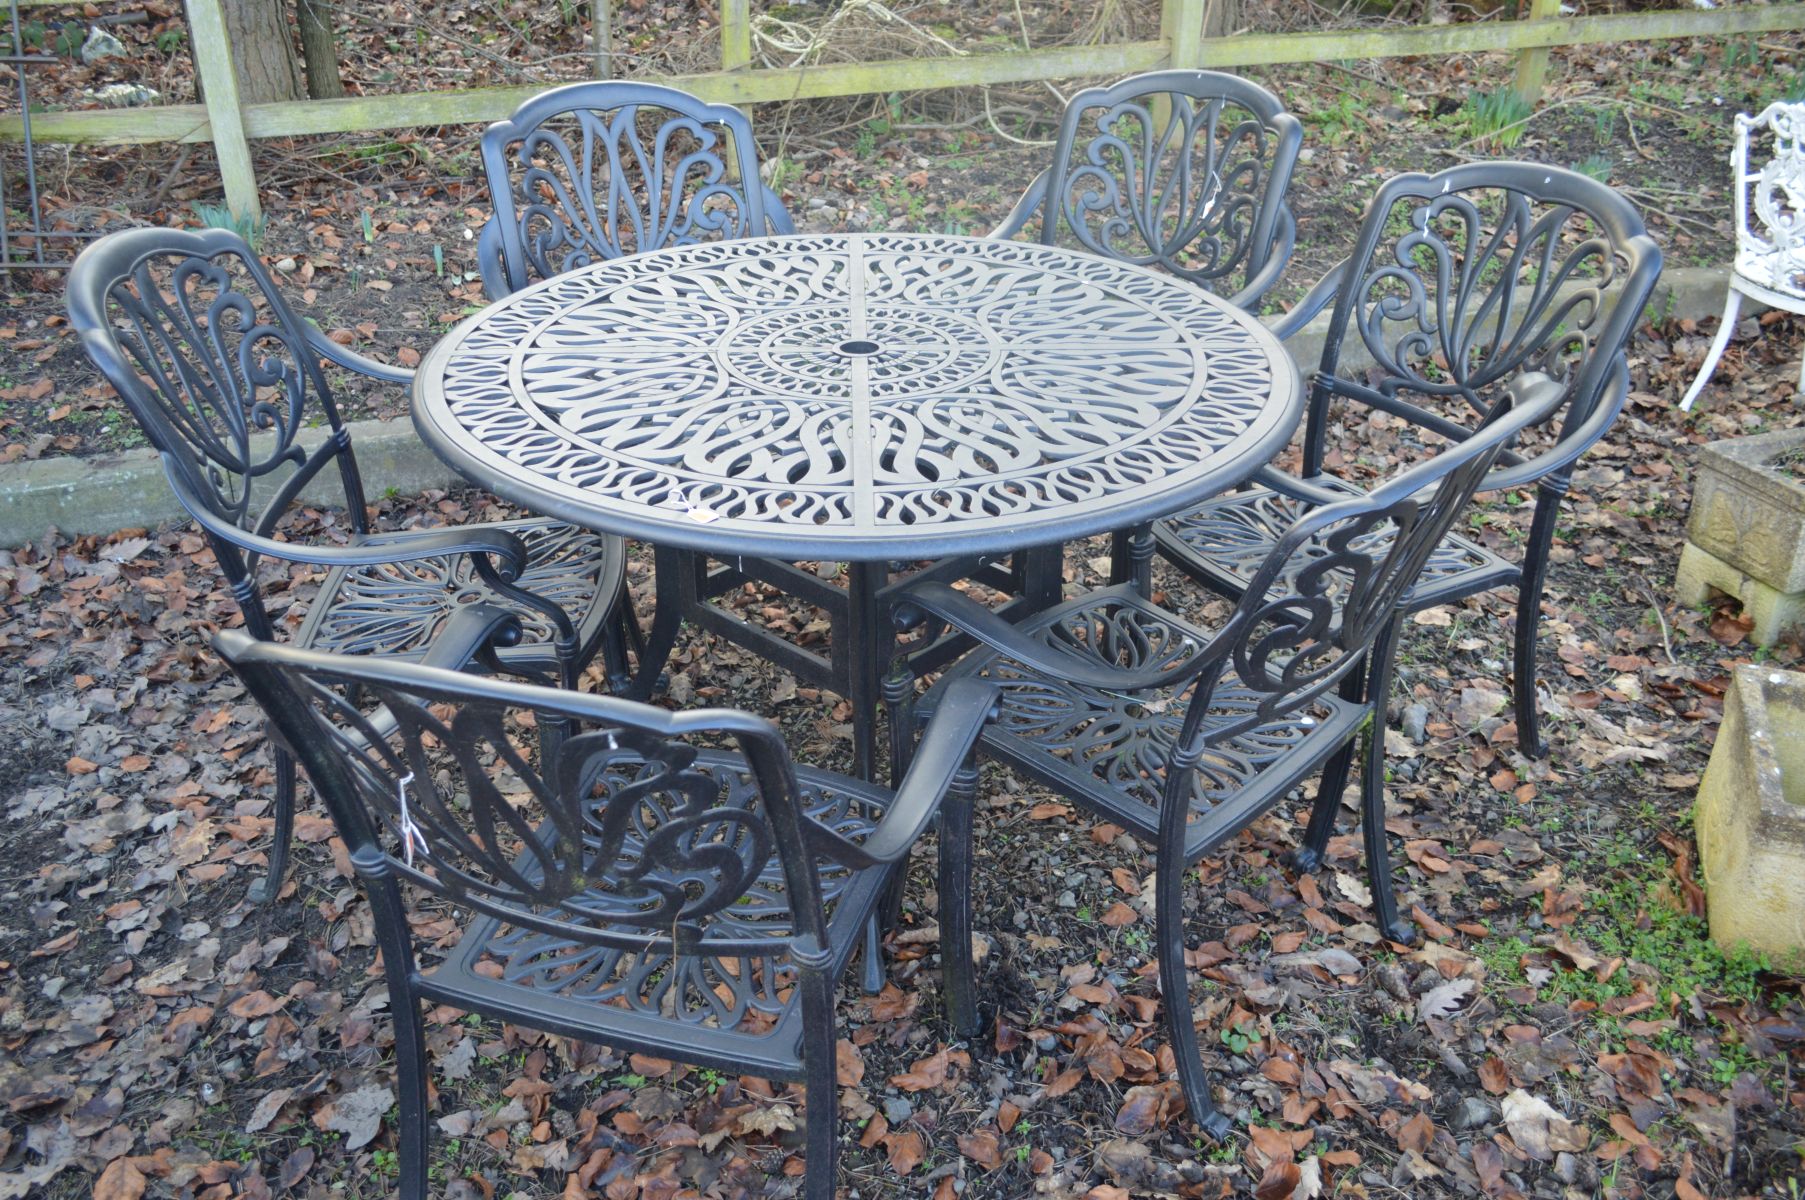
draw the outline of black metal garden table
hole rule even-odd
[[[871,774],[877,689],[891,644],[882,608],[894,565],[937,561],[915,576],[959,577],[1011,554],[1037,562],[1014,577],[1025,604],[1059,599],[1058,546],[1068,540],[1133,529],[1235,486],[1269,461],[1294,432],[1303,402],[1296,369],[1280,342],[1255,318],[1191,284],[1135,266],[1049,246],[946,235],[838,234],[746,239],[669,248],[581,267],[512,294],[463,322],[433,349],[415,376],[414,417],[423,439],[468,479],[534,511],[657,546],[657,612],[633,690],[648,695],[687,613],[847,696],[854,708],[856,770]],[[697,600],[751,578],[768,579],[830,611],[832,655],[824,660]],[[789,563],[848,563],[845,589]],[[1151,538],[1134,538],[1135,555],[1151,554]],[[710,573],[702,554],[727,565]]]

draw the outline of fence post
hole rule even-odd
[[[1534,47],[1519,51],[1513,88],[1525,102],[1533,105],[1539,100],[1550,59],[1550,47]],[[1524,19],[1531,21],[1547,20],[1558,16],[1561,0],[1529,0],[1529,11]]]
[[[600,80],[613,79],[612,0],[590,0],[593,50],[596,68],[596,78]]]
[[[186,0],[194,42],[194,56],[228,207],[236,218],[256,222],[262,215],[249,143],[246,136],[230,44],[220,0]]]
[[[727,71],[746,69],[751,63],[751,30],[749,8],[749,0],[720,0],[720,19],[722,39],[722,68]]]
[[[1202,36],[1208,0],[1162,0],[1161,23],[1161,39],[1166,42],[1168,49],[1168,65],[1173,68],[1197,68],[1204,65]]]

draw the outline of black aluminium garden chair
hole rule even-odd
[[[1064,111],[1051,163],[1032,182],[992,237],[1015,237],[1026,231],[1045,245],[1072,244],[1116,260],[1160,268],[1255,312],[1286,266],[1295,244],[1296,220],[1286,199],[1302,141],[1302,125],[1270,91],[1251,81],[1213,70],[1178,69],[1145,73],[1074,94]],[[1149,530],[1119,530],[1112,539],[1111,582],[1145,578],[1155,546]]]
[[[427,1196],[427,1072],[420,1004],[447,1004],[539,1030],[734,1073],[805,1082],[807,1196],[827,1200],[835,1194],[836,1093],[834,989],[880,897],[938,811],[952,830],[968,829],[977,776],[971,748],[994,708],[995,688],[972,680],[950,689],[897,791],[794,764],[773,722],[728,708],[673,712],[616,698],[584,695],[385,660],[323,655],[222,632],[215,641],[323,794],[371,905],[395,1022],[402,1195]],[[939,896],[946,1008],[962,1036],[977,1032],[970,971],[969,840],[941,834]],[[451,903],[465,928],[455,946],[428,968],[407,918],[425,895]],[[561,727],[535,764],[519,747],[526,713],[540,730]],[[344,696],[353,689],[382,704],[393,725],[378,730]],[[505,635],[513,617],[491,607],[496,629]]]
[[[289,310],[255,252],[232,231],[143,228],[111,234],[88,247],[72,267],[66,289],[70,318],[87,354],[117,392],[159,454],[170,486],[203,531],[252,635],[268,640],[285,631],[301,647],[459,665],[472,649],[462,635],[442,643],[462,607],[495,600],[523,617],[526,635],[500,655],[509,670],[555,678],[573,689],[583,668],[606,643],[619,672],[625,669],[624,549],[620,540],[540,519],[389,532],[371,531],[353,443],[319,366],[321,358],[388,381],[406,382],[412,374],[374,362],[337,344]],[[344,502],[340,545],[278,540],[278,523],[306,484],[336,474]],[[293,822],[295,773],[290,757],[275,755],[275,823],[267,878],[252,896],[272,900],[281,887]],[[277,618],[266,603],[260,564],[273,561],[324,570],[324,578],[297,627],[298,605]]]
[[[481,138],[484,168],[494,212],[480,232],[479,261],[486,292],[492,300],[579,266],[658,248],[708,240],[791,233],[794,227],[778,196],[761,181],[756,146],[748,119],[733,106],[709,104],[678,89],[638,82],[590,81],[555,88],[525,101],[508,119],[492,124]]]
[[[1319,856],[1331,833],[1360,732],[1383,710],[1402,601],[1447,529],[1456,521],[1509,439],[1556,412],[1563,389],[1546,379],[1519,384],[1520,400],[1496,405],[1483,431],[1363,495],[1303,513],[1266,555],[1230,618],[1212,633],[1151,602],[1134,582],[1100,588],[1014,626],[945,584],[909,588],[897,612],[899,623],[943,622],[982,643],[917,702],[913,687],[894,688],[893,727],[905,730],[976,678],[1000,686],[999,716],[980,738],[982,751],[1156,846],[1156,949],[1168,1032],[1189,1109],[1200,1127],[1220,1139],[1230,1120],[1215,1108],[1193,1021],[1184,956],[1183,899],[1187,869],[1272,808],[1319,770],[1323,772],[1304,841]],[[1368,742],[1363,771],[1363,825],[1375,903],[1382,920],[1395,924],[1384,823],[1383,742]],[[906,761],[908,738],[903,734],[893,752]]]
[[[1282,273],[1295,241],[1295,219],[1285,199],[1302,140],[1301,124],[1263,86],[1235,76],[1207,70],[1168,70],[1142,74],[1073,95],[1064,113],[1050,166],[1037,176],[993,236],[1013,237],[1036,222],[1036,239],[1051,246],[1069,238],[1091,252],[1117,260],[1162,268],[1252,311]]]
[[[1408,174],[1384,182],[1366,209],[1354,251],[1310,292],[1280,327],[1287,337],[1333,300],[1335,306],[1319,364],[1311,378],[1302,441],[1301,479],[1269,467],[1249,486],[1154,526],[1158,551],[1204,585],[1229,596],[1240,595],[1286,528],[1311,508],[1360,494],[1364,482],[1394,469],[1374,447],[1390,426],[1406,458],[1466,437],[1512,381],[1534,372],[1566,386],[1565,415],[1538,444],[1509,451],[1482,490],[1498,494],[1534,488],[1535,506],[1531,532],[1514,562],[1471,537],[1449,536],[1431,559],[1407,603],[1412,610],[1430,608],[1513,583],[1518,591],[1513,677],[1518,744],[1532,758],[1545,753],[1536,704],[1536,654],[1540,604],[1550,545],[1576,459],[1607,431],[1630,387],[1626,348],[1660,274],[1662,256],[1633,207],[1609,187],[1573,171],[1533,163],[1491,162],[1462,165],[1434,175]],[[1377,420],[1355,439],[1371,454],[1330,473],[1331,435]]]

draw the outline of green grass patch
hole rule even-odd
[[[1470,137],[1495,150],[1508,150],[1519,143],[1527,130],[1527,121],[1534,113],[1533,105],[1508,86],[1489,91],[1476,93],[1469,97],[1461,112]]]

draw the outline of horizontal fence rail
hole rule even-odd
[[[1203,16],[1208,0],[1163,0],[1160,40],[788,68],[752,68],[749,0],[720,0],[723,71],[660,78],[708,101],[746,104],[1132,73],[1169,65],[1222,68],[1495,51],[1518,51],[1517,88],[1532,96],[1539,88],[1550,48],[1602,43],[1699,37],[1722,37],[1805,29],[1805,0],[1704,10],[1680,10],[1577,17],[1559,17],[1559,3],[1531,0],[1525,20],[1203,38]],[[249,143],[253,139],[486,122],[506,117],[523,100],[551,84],[239,104],[219,0],[187,0],[205,105],[169,105],[135,109],[32,113],[34,141],[64,143],[214,142],[229,205],[239,215],[260,213]],[[0,116],[0,140],[20,140],[24,130],[20,116]]]

